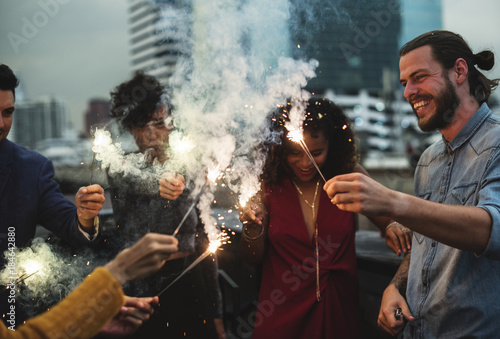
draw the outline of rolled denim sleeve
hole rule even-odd
[[[479,198],[478,207],[482,208],[488,212],[492,221],[491,234],[485,251],[481,254],[491,259],[500,260],[500,150],[498,147],[493,154],[483,177]]]

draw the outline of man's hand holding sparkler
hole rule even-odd
[[[342,210],[359,213],[368,216],[381,216],[392,217],[393,211],[398,208],[400,201],[396,192],[387,188],[366,175],[359,173],[348,173],[350,174],[339,175],[332,178],[324,185],[324,189],[330,198],[332,203]]]
[[[94,219],[98,214],[102,208],[105,201],[104,190],[101,186],[97,184],[93,184],[85,187],[81,187],[78,191],[75,196],[75,204],[77,208],[77,212],[78,220],[84,231],[85,231],[91,234],[94,232]]]
[[[162,178],[159,181],[159,189],[161,197],[170,200],[174,200],[178,198],[183,192],[185,187],[185,179],[182,175],[175,173],[168,172],[163,174]]]
[[[369,217],[374,223],[377,216],[391,217],[395,208],[398,208],[399,201],[396,192],[387,188],[374,180],[365,174],[356,172],[337,176],[329,180],[323,187],[331,200],[337,207],[343,210],[359,213]],[[398,256],[411,250],[411,245],[412,231],[400,223],[387,219],[382,227],[385,227],[385,237],[388,247],[395,252]]]

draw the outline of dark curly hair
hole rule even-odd
[[[337,175],[351,172],[358,161],[357,157],[354,137],[354,133],[350,125],[350,122],[343,112],[341,108],[325,98],[320,98],[312,97],[307,103],[303,125],[304,132],[308,132],[315,136],[322,131],[325,137],[328,141],[329,147],[326,161],[321,170],[327,180]],[[280,140],[279,144],[265,146],[267,149],[267,155],[266,162],[263,169],[262,179],[266,185],[279,184],[289,175],[289,171],[286,158],[290,151],[289,145],[294,142],[288,139],[284,122],[289,121],[288,113],[292,107],[292,102],[288,102],[287,105],[281,107],[270,115],[271,133],[278,133]]]
[[[141,71],[137,71],[134,75],[132,79],[121,84],[114,89],[111,93],[111,106],[110,117],[119,118],[122,126],[129,130],[135,126],[141,127],[147,123],[153,115],[161,106],[165,106],[168,112],[171,112],[172,108],[170,100],[164,100],[168,98],[168,94],[165,89],[154,76],[148,75]]]

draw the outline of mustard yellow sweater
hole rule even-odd
[[[28,321],[13,331],[7,328],[4,323],[0,321],[0,339],[37,339],[41,338],[54,339],[61,339],[90,338],[96,335],[104,325],[116,315],[124,303],[124,295],[120,285],[107,269],[100,267],[94,270],[74,291],[50,310]]]

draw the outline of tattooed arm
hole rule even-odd
[[[402,296],[405,296],[406,294],[407,285],[409,268],[411,255],[411,252],[408,252],[404,257],[394,277],[391,282],[396,288]]]
[[[407,252],[396,274],[389,285],[384,292],[378,318],[378,326],[394,336],[404,328],[406,321],[414,321],[415,319],[411,313],[405,299],[406,293],[411,252]],[[402,313],[402,317],[397,318],[395,314],[397,309],[401,309]]]

